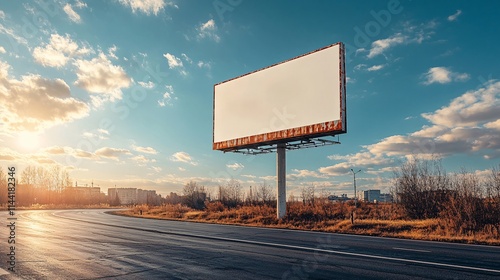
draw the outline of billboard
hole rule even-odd
[[[274,144],[330,135],[346,133],[345,80],[344,46],[341,42],[317,50],[268,67],[219,83],[214,85],[213,138],[213,149],[227,151],[245,148],[255,148]]]

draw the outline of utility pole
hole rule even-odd
[[[356,174],[362,171],[360,170],[359,170],[355,172],[352,168],[351,171],[353,174],[354,179],[353,180],[354,189],[354,193],[355,209],[352,211],[351,216],[351,223],[354,224],[355,220],[355,212],[357,208],[357,201],[356,184]]]
[[[351,171],[353,174],[353,179],[354,191],[355,207],[356,209],[357,207],[357,200],[356,183],[356,174],[362,171],[360,170],[359,170],[355,172],[354,171],[352,168]]]

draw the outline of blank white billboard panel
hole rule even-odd
[[[224,150],[254,146],[265,145],[323,135],[332,135],[346,132],[345,121],[345,86],[344,63],[344,49],[342,43],[338,43],[313,52],[215,85],[214,90],[214,116],[213,149]]]

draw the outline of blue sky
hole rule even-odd
[[[298,195],[300,186],[311,185],[335,194],[352,193],[352,168],[363,170],[357,176],[358,189],[379,189],[389,191],[393,168],[412,155],[441,158],[448,173],[464,167],[484,177],[500,161],[500,115],[499,48],[500,20],[497,15],[500,5],[497,1],[486,1],[479,4],[468,1],[279,1],[236,0],[192,1],[143,0],[83,1],[6,1],[0,7],[0,166],[16,166],[21,169],[28,165],[66,167],[72,179],[82,184],[93,182],[105,191],[109,187],[134,187],[157,190],[161,194],[178,191],[191,179],[211,188],[232,178],[239,180],[245,188],[263,183],[275,185],[275,155],[246,156],[212,150],[212,102],[214,84],[337,42],[343,42],[346,46],[348,132],[340,136],[341,145],[287,152],[288,191]]]

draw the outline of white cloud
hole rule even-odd
[[[172,69],[180,67],[182,68],[183,67],[183,63],[182,63],[181,59],[169,53],[165,53],[167,54],[162,55],[166,58],[170,69]]]
[[[118,58],[115,53],[116,53],[117,49],[118,49],[116,45],[114,45],[108,49],[108,56],[116,60],[117,58],[118,60]]]
[[[476,90],[467,92],[451,101],[449,105],[443,107],[432,113],[426,113],[421,115],[430,122],[432,126],[425,126],[420,130],[408,135],[396,135],[388,137],[377,143],[366,147],[370,153],[380,156],[400,156],[417,155],[425,157],[439,156],[441,157],[455,154],[474,153],[487,153],[490,159],[500,155],[500,140],[498,136],[500,109],[500,82],[490,82],[486,87]]]
[[[348,173],[350,170],[351,166],[350,164],[346,162],[342,162],[331,166],[323,167],[321,167],[317,170],[321,173],[330,176],[338,176],[348,174]]]
[[[0,19],[5,19],[5,11],[4,13],[1,9],[0,11]]]
[[[109,59],[102,53],[99,56],[90,60],[76,60],[74,64],[77,68],[77,80],[74,84],[92,93],[100,93],[105,95],[105,98],[110,98],[112,102],[115,99],[121,99],[122,93],[120,89],[130,87],[131,79],[121,66],[113,65]]]
[[[398,33],[386,39],[375,40],[377,41],[372,42],[371,48],[367,56],[368,58],[372,58],[379,55],[384,53],[388,49],[401,44],[405,43],[405,40],[407,40],[407,36],[402,35],[401,33]]]
[[[56,146],[52,146],[45,149],[44,150],[45,153],[53,155],[59,155],[66,154],[66,151],[65,147]]]
[[[144,164],[149,162],[150,160],[143,155],[138,155],[134,157],[129,158],[132,160],[140,164]]]
[[[66,3],[63,8],[64,11],[68,16],[70,20],[76,23],[81,23],[81,18],[79,14],[75,12],[71,4],[67,3]]]
[[[2,46],[0,46],[0,53],[5,54],[6,52],[5,48]]]
[[[171,161],[177,162],[181,162],[190,164],[194,166],[198,165],[199,164],[195,161],[193,159],[188,153],[184,152],[175,152],[170,158]]]
[[[468,80],[470,76],[466,73],[459,73],[450,71],[448,68],[444,67],[431,67],[423,76],[425,80],[423,83],[426,85],[429,85],[435,83],[445,84],[454,81],[464,81]]]
[[[178,8],[179,7],[172,2],[165,2],[165,0],[119,0],[119,2],[123,5],[131,8],[134,14],[135,13],[139,11],[147,15],[154,14],[155,16],[167,6]]]
[[[170,69],[177,69],[181,75],[185,76],[189,74],[188,73],[184,68],[184,66],[181,59],[172,54],[168,53],[162,55],[166,58]]]
[[[374,168],[379,169],[380,167],[389,166],[393,161],[389,158],[366,151],[362,151],[355,154],[343,155],[334,155],[328,156],[329,159],[342,162],[335,164],[331,166],[323,167],[319,168],[319,172],[326,175],[331,176],[336,176],[348,174],[352,168],[361,169],[364,171],[373,171]]]
[[[448,21],[456,21],[458,17],[462,14],[462,11],[461,10],[457,10],[456,13],[455,13],[452,15],[448,16]]]
[[[87,7],[87,4],[84,2],[80,0],[77,0],[74,5],[76,7],[80,9],[85,8],[83,7]]]
[[[182,53],[181,55],[184,60],[190,64],[194,63],[193,62],[192,59],[188,57],[185,53]]]
[[[470,91],[452,100],[450,104],[439,109],[433,113],[425,113],[421,115],[435,125],[440,125],[445,127],[476,126],[482,123],[499,120],[500,112],[500,82],[492,82],[484,88],[479,89],[475,91]]]
[[[210,70],[211,68],[211,63],[209,62],[199,61],[197,64],[198,67],[201,68],[205,68]]]
[[[96,156],[107,158],[115,160],[119,160],[119,157],[123,155],[129,155],[131,154],[129,150],[124,149],[120,149],[107,147],[103,147],[95,151],[95,155],[98,155]]]
[[[56,67],[58,68],[64,66],[69,60],[73,56],[82,56],[90,53],[93,51],[85,47],[81,48],[72,40],[67,33],[65,37],[58,34],[52,34],[50,38],[50,42],[42,46],[36,47],[33,51],[33,56],[36,62],[44,66],[52,67]]]
[[[367,58],[373,58],[380,55],[385,53],[390,49],[399,45],[415,44],[421,44],[424,40],[429,39],[434,32],[437,25],[437,21],[430,21],[420,24],[413,24],[409,22],[403,23],[400,32],[396,33],[388,38],[376,40],[377,41],[372,42],[371,47],[368,51]],[[366,52],[366,49],[358,49],[355,54]]]
[[[142,81],[138,82],[138,84],[142,86],[142,87],[147,89],[151,89],[155,87],[155,84],[151,81],[150,81],[146,83],[147,82],[140,82]]]
[[[157,101],[160,107],[164,107],[167,105],[172,105],[171,101],[173,100],[171,99],[175,99],[177,98],[173,97],[174,93],[174,90],[172,85],[167,85],[165,86],[166,90],[163,94],[161,99]]]
[[[384,65],[374,65],[366,69],[369,71],[376,71],[380,70],[386,66]]]
[[[244,165],[240,163],[235,162],[235,163],[230,164],[226,164],[226,167],[232,170],[240,170],[244,168]]]
[[[500,131],[500,119],[497,120],[492,122],[490,122],[485,124],[484,126],[487,128],[498,130]]]
[[[28,42],[24,36],[19,36],[13,29],[5,27],[4,25],[0,23],[0,33],[5,34],[13,38],[16,42],[25,46],[29,45],[28,44]]]
[[[212,18],[205,23],[200,24],[196,29],[198,33],[198,38],[202,39],[204,38],[208,38],[213,40],[216,42],[220,42],[220,37],[217,33],[217,27],[215,22]]]
[[[292,171],[293,173],[287,175],[287,179],[292,180],[292,181],[295,180],[306,178],[326,178],[328,177],[323,174],[321,174],[315,171],[303,169],[292,169]]]
[[[133,146],[132,146],[134,150],[142,153],[152,154],[156,154],[158,153],[154,148],[150,147]]]
[[[30,74],[23,76],[19,80],[9,77],[9,71],[10,65],[0,61],[0,90],[0,113],[3,125],[2,129],[17,131],[27,130],[32,131],[42,130],[55,125],[69,122],[87,116],[89,112],[89,108],[87,104],[72,97],[69,86],[62,79],[47,79],[38,75]]]
[[[83,137],[88,139],[92,139],[92,141],[97,141],[93,143],[98,143],[98,141],[109,139],[109,132],[106,130],[102,129],[98,129],[91,132],[87,131],[82,134]]]

